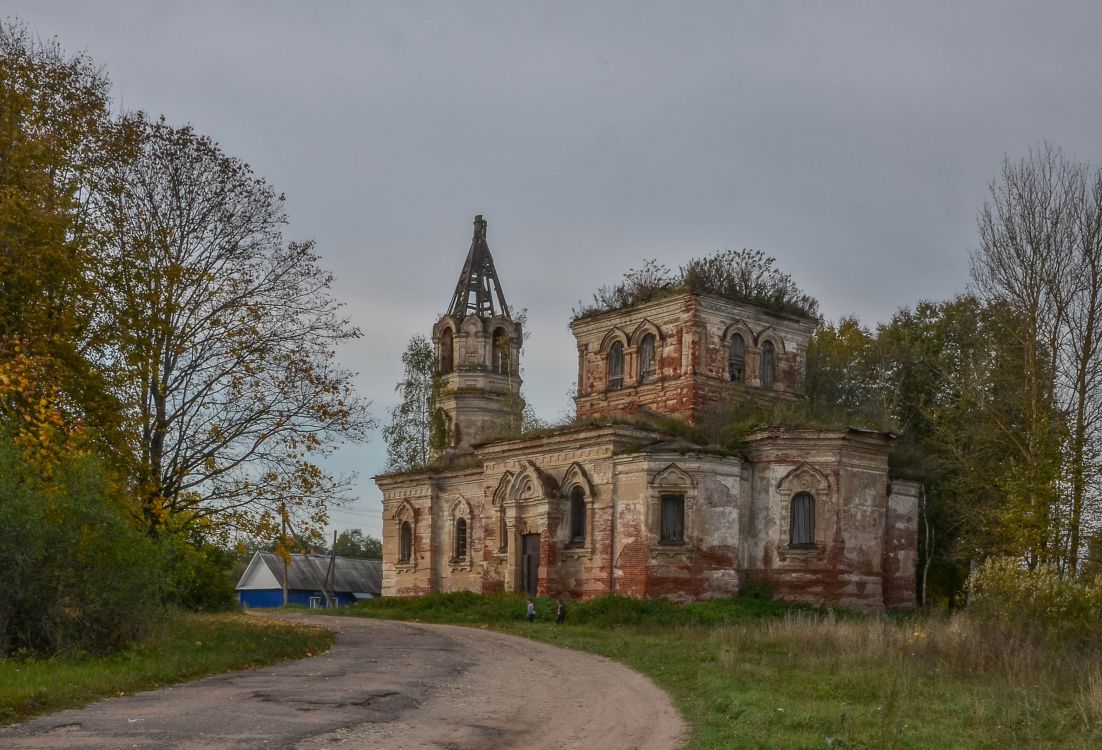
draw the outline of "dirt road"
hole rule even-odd
[[[324,655],[276,666],[221,675],[186,684],[103,701],[0,730],[0,747],[15,750],[66,748],[178,748],[190,750],[264,748],[374,748],[390,750],[542,748],[569,750],[669,750],[680,745],[685,727],[666,695],[647,679],[612,661],[489,631],[347,618],[303,617],[338,632],[337,644]]]

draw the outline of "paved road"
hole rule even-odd
[[[685,727],[665,694],[642,676],[610,660],[484,630],[348,618],[303,617],[338,632],[337,644],[324,655],[276,666],[221,675],[178,686],[111,699],[0,730],[0,748],[16,750],[67,748],[177,748],[189,750],[273,748],[372,748],[404,750],[465,750],[509,748],[555,748],[561,750],[668,750],[680,746]]]

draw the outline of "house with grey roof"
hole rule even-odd
[[[243,608],[266,607],[279,607],[284,605],[284,579],[286,575],[287,603],[316,608],[327,607],[326,591],[338,606],[347,606],[359,600],[380,596],[382,561],[335,556],[292,554],[287,565],[276,553],[260,551],[255,554],[236,587],[239,603]]]

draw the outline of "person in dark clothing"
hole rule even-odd
[[[563,601],[559,600],[557,604],[556,614],[555,618],[555,622],[560,625],[564,624],[565,619],[566,615],[566,610]]]
[[[536,614],[536,608],[534,603],[532,599],[529,599],[527,603],[526,617],[529,622],[533,622],[535,618]]]

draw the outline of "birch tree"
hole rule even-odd
[[[399,401],[390,411],[390,420],[383,433],[387,448],[387,471],[404,471],[419,468],[427,464],[433,452],[432,443],[436,360],[432,344],[425,336],[418,335],[411,338],[402,357],[405,373],[394,389],[399,395]]]
[[[1004,361],[1002,366],[1019,368],[1027,381],[1020,394],[1029,416],[1020,429],[1006,434],[1018,447],[1020,477],[1010,490],[1028,498],[1032,509],[1029,519],[1039,535],[1029,560],[1036,562],[1052,559],[1068,573],[1076,573],[1087,524],[1097,522],[1102,400],[1102,232],[1099,227],[1102,204],[1102,173],[1068,160],[1060,150],[1046,143],[1018,162],[1005,161],[999,179],[991,184],[990,197],[979,217],[980,245],[972,259],[972,285],[988,305],[1003,308],[1002,329],[1016,344],[1017,358]]]

